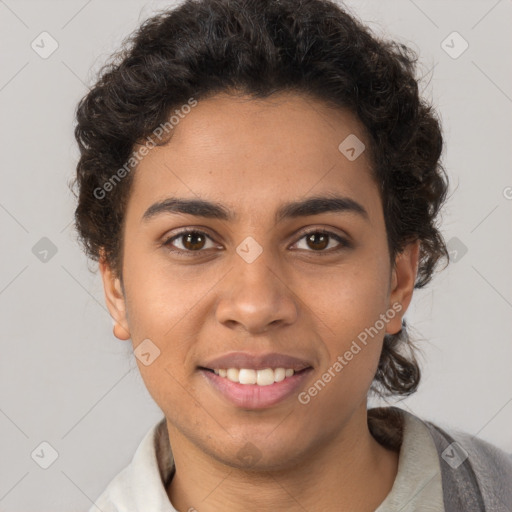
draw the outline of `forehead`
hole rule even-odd
[[[371,163],[366,150],[355,159],[350,159],[339,148],[347,140],[363,144],[365,140],[364,128],[357,118],[346,110],[330,108],[320,102],[306,96],[284,93],[266,99],[254,99],[248,96],[234,96],[223,94],[201,101],[175,118],[172,137],[167,145],[151,149],[136,168],[128,209],[140,218],[146,208],[155,201],[169,196],[198,197],[218,201],[234,207],[238,204],[264,208],[272,202],[280,202],[322,192],[335,190],[346,196],[357,196],[359,201],[373,201],[377,192],[370,170]]]
[[[177,154],[180,150],[192,150],[199,154],[207,151],[209,155],[225,156],[234,155],[238,156],[259,154],[260,158],[283,159],[287,158],[291,161],[304,157],[317,161],[323,157],[338,157],[340,153],[338,147],[340,142],[349,135],[356,135],[361,140],[365,138],[363,125],[355,116],[346,109],[328,107],[323,103],[304,94],[280,93],[264,99],[256,99],[249,96],[234,96],[223,93],[211,98],[200,101],[188,114],[174,117],[176,124],[172,131],[174,135],[170,144]]]

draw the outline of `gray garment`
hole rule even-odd
[[[416,437],[414,432],[419,432],[413,419],[423,425],[429,433],[436,448],[441,475],[444,512],[512,512],[512,454],[508,454],[496,447],[482,440],[461,432],[453,430],[446,431],[401,409],[391,407],[386,409],[402,416],[403,426],[403,444]],[[165,418],[164,418],[147,433],[135,453],[132,462],[113,479],[88,512],[177,512],[168,499],[166,490],[174,473],[174,467]],[[407,474],[398,473],[395,481],[407,482]],[[393,512],[405,512],[407,504],[401,503]],[[395,485],[380,507],[387,506],[386,501],[393,493]],[[429,510],[423,506],[416,511]],[[422,452],[422,448],[417,447],[413,448]],[[405,456],[405,446],[401,457]],[[396,488],[400,491],[400,483]],[[436,486],[434,484],[434,500]]]
[[[458,431],[447,432],[430,422],[426,422],[436,445],[439,454],[443,461],[441,466],[445,508],[447,512],[512,512],[512,454],[503,451],[491,444],[465,433]]]

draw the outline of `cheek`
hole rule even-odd
[[[316,324],[325,348],[326,355],[321,371],[322,375],[321,379],[331,390],[324,395],[325,401],[356,400],[365,396],[373,378],[378,364],[387,323],[393,316],[386,317],[388,305],[388,270],[385,265],[380,265],[376,262],[361,260],[359,264],[333,273],[327,279],[322,279],[321,284],[314,292],[309,291],[308,302],[317,319]]]
[[[211,287],[211,283],[206,279],[190,279],[190,276],[177,274],[179,268],[171,273],[169,268],[158,267],[150,258],[138,259],[133,255],[125,260],[125,284],[128,321],[135,357],[140,373],[149,392],[158,404],[170,401],[177,404],[184,395],[190,396],[183,392],[183,387],[192,392],[186,371],[190,371],[187,364],[193,355],[194,343],[198,338],[205,316],[197,314]]]
[[[329,338],[338,338],[340,349],[349,340],[358,336],[361,331],[374,325],[380,314],[384,313],[388,305],[388,295],[389,269],[375,258],[366,258],[362,255],[358,260],[322,273],[318,273],[314,281],[307,279],[303,280],[304,288],[303,293],[311,309],[319,320],[319,325],[323,323],[326,331],[330,334]],[[315,287],[311,286],[311,282],[315,282]]]
[[[163,249],[158,249],[155,254],[142,254],[132,253],[125,263],[126,280],[125,285],[128,301],[127,307],[132,337],[135,341],[153,337],[161,343],[175,338],[175,331],[180,328],[182,321],[187,318],[208,294],[212,285],[211,278],[216,276],[202,276],[196,272],[192,272],[192,266],[169,265],[160,253]]]

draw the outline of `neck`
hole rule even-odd
[[[244,471],[222,463],[200,450],[179,432],[168,424],[169,435],[176,468],[176,472],[167,491],[170,501],[177,510],[209,512],[221,510],[226,512],[246,510],[249,502],[255,510],[272,510],[282,508],[291,511],[317,510],[334,511],[345,510],[374,511],[391,490],[398,469],[398,453],[384,448],[373,438],[368,429],[366,405],[355,413],[346,426],[334,439],[328,439],[314,448],[309,455],[289,467],[262,471]]]

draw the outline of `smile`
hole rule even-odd
[[[236,368],[212,370],[200,367],[200,371],[206,379],[209,385],[220,397],[231,405],[246,409],[263,409],[276,405],[297,394],[304,385],[304,381],[313,369],[309,367],[298,371],[292,369],[278,368],[274,369],[268,368],[260,370],[241,368]]]

